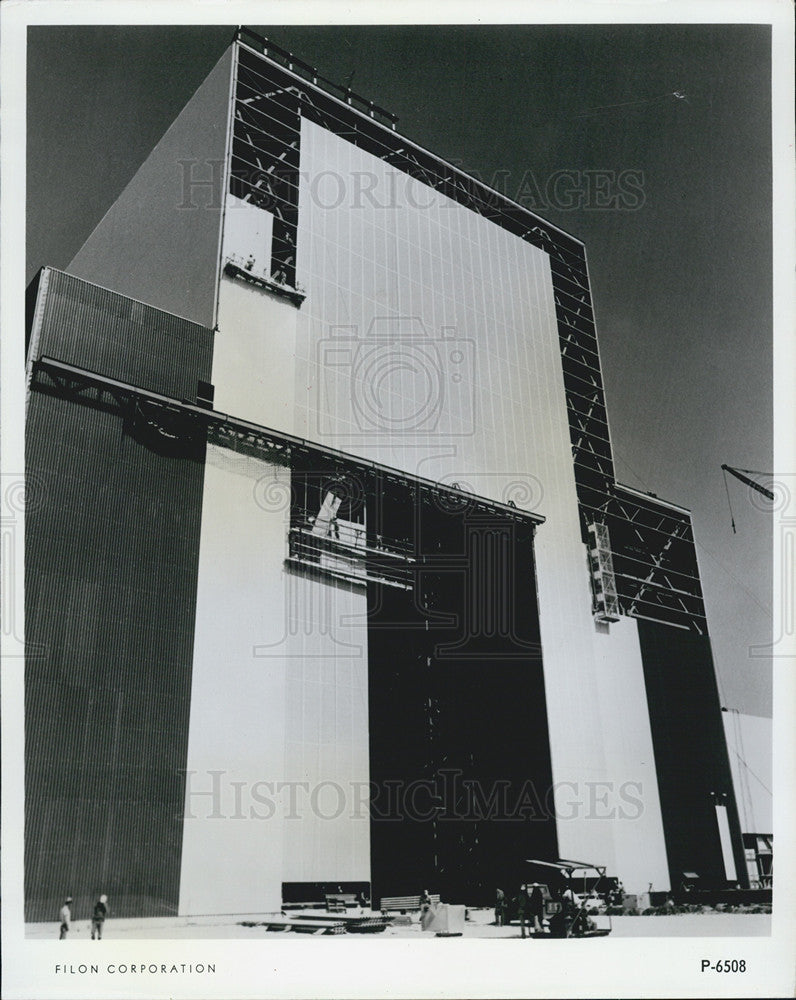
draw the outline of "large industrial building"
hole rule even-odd
[[[602,864],[631,891],[678,889],[686,872],[708,887],[748,883],[689,512],[616,482],[584,245],[400,134],[394,117],[244,28],[64,272],[44,267],[29,292],[27,469],[42,488],[26,519],[26,635],[35,648],[26,672],[26,919],[52,919],[66,891],[79,902],[103,890],[117,915],[263,913],[337,889],[369,892],[372,899],[429,889],[451,902],[490,903],[497,886],[516,888],[525,858],[571,858]]]

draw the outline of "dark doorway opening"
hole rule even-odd
[[[493,903],[497,886],[512,894],[524,857],[556,858],[556,831],[550,791],[552,782],[535,579],[532,524],[499,511],[418,490],[413,485],[392,483],[369,500],[368,530],[407,539],[414,553],[414,586],[408,591],[372,581],[368,584],[369,612],[368,632],[371,777],[371,867],[374,903],[383,896],[440,892],[443,901],[487,905]]]

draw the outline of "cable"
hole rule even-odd
[[[754,808],[748,773],[751,770],[746,762],[741,715],[739,709],[732,709],[735,740],[734,752],[744,766],[739,775],[740,794],[742,798],[746,831],[750,830],[749,822],[754,816]]]
[[[736,534],[736,527],[733,514],[728,486],[726,470],[723,470],[724,482],[728,505],[731,517],[731,521],[732,525],[733,533]]]
[[[586,117],[595,112],[631,106],[635,106],[649,104],[664,100],[671,97],[688,102],[687,97],[682,91],[674,91],[648,98],[632,101],[603,106],[598,106],[578,115],[570,116],[574,118],[579,118]]]
[[[746,769],[758,782],[767,793],[773,797],[772,791],[767,787],[763,781],[754,771],[741,756],[738,751],[733,748],[735,755]]]

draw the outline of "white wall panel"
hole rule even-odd
[[[308,788],[296,798],[296,809],[285,819],[284,881],[370,881],[370,824],[368,808],[369,756],[366,601],[365,588],[307,577],[291,570],[286,576],[290,601],[287,647],[286,779]]]
[[[623,618],[611,625],[609,634],[593,634],[594,661],[599,697],[599,715],[606,756],[606,769],[610,777],[609,785],[593,789],[590,803],[596,823],[610,813],[614,813],[613,829],[616,872],[622,877],[627,892],[647,892],[650,882],[656,892],[671,889],[666,858],[664,833],[637,624],[634,619]]]
[[[212,381],[215,387],[215,408],[261,425],[291,433],[294,422],[294,358],[297,314],[295,306],[258,286],[223,275],[219,287],[218,329],[215,339]],[[270,265],[272,215],[228,194],[224,223],[222,263],[233,258],[241,267],[251,255],[254,259],[252,273],[268,276]]]
[[[722,714],[742,833],[773,833],[773,811],[772,722],[770,718],[742,714],[733,709]]]
[[[214,373],[217,409],[427,478],[459,483],[475,493],[543,513],[547,522],[538,530],[535,550],[547,703],[561,855],[604,863],[627,884],[662,883],[666,868],[642,670],[635,627],[624,622],[607,636],[594,632],[585,547],[581,540],[549,259],[543,252],[316,125],[303,120],[297,278],[308,294],[300,308],[230,279],[222,280]],[[286,643],[285,693],[286,763],[291,779],[308,783],[357,781],[367,771],[367,661],[344,647],[351,637],[341,623],[353,607],[365,612],[361,593],[297,578],[288,584],[290,607],[303,608]],[[366,832],[340,817],[329,819],[337,792],[329,785],[327,800],[306,804],[281,847],[285,880],[327,880],[334,866],[340,878],[365,878]],[[592,790],[608,784],[614,796],[639,774],[644,785],[646,853],[640,858],[633,828],[625,818],[603,816]],[[227,215],[225,254],[243,255],[264,236],[255,209],[237,204]],[[620,692],[628,719],[619,736],[612,708]],[[339,624],[330,630],[323,617],[330,614]]]
[[[650,805],[646,821],[653,838],[644,861],[644,887],[665,873],[665,854],[659,827],[659,808],[638,643],[622,629],[597,637],[592,616],[586,553],[581,540],[549,259],[545,253],[316,125],[303,120],[297,276],[309,293],[299,313],[296,342],[296,434],[421,476],[460,484],[479,494],[543,513],[547,522],[537,531],[536,554],[541,634],[561,855],[606,863],[614,873],[637,879],[636,850],[626,822],[594,814],[589,801],[597,782],[617,788],[632,774],[642,773]],[[632,746],[622,748],[607,731],[603,700],[609,702],[621,679],[634,721]],[[371,193],[362,195],[362,177],[367,177]]]
[[[205,470],[187,768],[189,772],[180,890],[180,914],[263,912],[281,908],[283,829],[281,809],[266,819],[269,810],[255,800],[268,792],[259,782],[278,782],[285,775],[285,711],[286,665],[284,657],[264,660],[255,656],[256,647],[282,636],[285,624],[285,591],[282,575],[288,513],[286,509],[266,511],[257,501],[259,483],[264,474],[288,495],[290,472],[209,444]],[[221,804],[218,809],[213,798],[190,793],[213,789],[213,772],[220,772]],[[237,808],[234,782],[240,782],[242,808]]]
[[[289,522],[290,471],[211,444],[205,474],[188,756],[189,783],[184,828],[180,900],[180,913],[266,912],[280,909],[282,881],[369,881],[367,654],[364,589],[312,580],[284,568]],[[216,788],[219,796],[202,795]]]

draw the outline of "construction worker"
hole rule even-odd
[[[505,916],[506,904],[505,895],[502,889],[498,888],[496,890],[495,917],[495,922],[496,926],[503,926],[505,921]]]
[[[526,926],[529,932],[527,936],[531,936],[532,917],[531,912],[531,902],[526,884],[522,884],[517,899],[517,910],[520,923],[522,939],[526,937]]]
[[[107,900],[107,896],[103,894],[95,904],[92,919],[91,939],[95,941],[95,935],[97,940],[101,940],[103,927],[106,918],[108,914]]]
[[[72,896],[67,896],[59,914],[60,922],[60,929],[59,940],[66,939],[68,933],[71,927],[71,912]]]
[[[541,885],[535,882],[529,887],[529,913],[533,923],[534,931],[540,934],[543,930],[544,902],[544,897]]]

